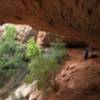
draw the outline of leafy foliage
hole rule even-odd
[[[42,55],[37,58],[33,58],[35,59],[31,61],[29,65],[30,72],[27,78],[28,78],[28,81],[32,82],[34,80],[38,80],[38,86],[41,88],[45,88],[47,84],[48,85],[49,84],[50,86],[49,80],[47,80],[51,78],[51,76],[53,76],[55,71],[60,67],[57,63],[55,59],[48,59],[44,56]]]
[[[27,57],[33,59],[31,58],[35,58],[34,57],[39,55],[41,51],[40,50],[36,43],[35,44],[34,38],[30,38],[27,43],[27,47],[26,54]]]
[[[58,40],[55,40],[55,41],[51,43],[51,46],[49,50],[50,53],[53,58],[57,59],[58,63],[60,63],[64,60],[66,60],[64,59],[68,57],[68,56],[66,52],[67,52],[65,46],[66,45]]]
[[[32,82],[34,80],[38,80],[38,84],[39,88],[44,89],[42,90],[46,90],[49,86],[50,88],[51,84],[50,80],[56,76],[57,72],[60,68],[60,65],[59,65],[57,57],[58,57],[58,54],[60,54],[59,58],[60,57],[63,57],[65,53],[65,49],[63,44],[62,43],[58,43],[58,42],[53,44],[53,45],[47,52],[43,52],[39,51],[39,48],[35,47],[37,48],[34,48],[36,44],[35,44],[31,41],[29,39],[28,46],[27,48],[31,47],[29,45],[33,46],[31,48],[32,51],[38,50],[34,53],[31,52],[30,54],[31,60],[28,67],[29,71],[29,74],[27,76],[27,80],[28,82]],[[28,50],[30,49],[26,49]],[[30,51],[26,51],[28,52]]]
[[[17,73],[24,70],[28,70],[28,74],[27,74],[26,78],[28,82],[32,82],[33,80],[37,80],[38,82],[38,87],[41,89],[45,90],[49,87],[52,86],[50,80],[55,77],[57,73],[60,68],[61,61],[64,57],[66,55],[66,51],[65,46],[64,44],[58,41],[55,42],[51,44],[51,47],[46,52],[42,52],[35,42],[33,38],[30,38],[26,44],[23,44],[17,41],[16,40],[16,28],[13,26],[7,26],[3,36],[0,39],[0,77],[0,85],[2,86],[4,81],[11,79],[11,78],[16,76]]]
[[[3,39],[4,38],[7,40],[11,39],[10,40],[12,39],[13,41],[16,37],[16,29],[13,25],[9,25],[5,27],[5,30],[3,34],[4,34],[4,35]]]
[[[14,76],[15,76],[17,72],[21,70],[27,66],[27,62],[25,60],[25,52],[24,45],[23,45],[15,40],[16,34],[16,29],[13,27],[10,26],[6,27],[6,30],[3,37],[1,38],[0,39],[0,76],[3,76],[1,77],[0,78],[1,83],[3,83],[4,79],[8,79],[7,78],[9,79]]]

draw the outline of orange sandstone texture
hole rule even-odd
[[[32,25],[35,28],[41,30],[51,31],[53,33],[58,33],[58,35],[62,40],[71,42],[80,41],[86,42],[92,46],[100,49],[100,28],[100,1],[98,0],[1,0],[0,3],[0,23],[2,24],[8,22],[17,23],[22,24],[20,23],[28,24]]]

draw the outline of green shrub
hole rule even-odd
[[[28,69],[28,73],[26,77],[27,81],[28,82],[32,82],[33,80],[37,80],[38,82],[38,87],[41,89],[46,90],[47,88],[52,86],[51,82],[50,81],[53,77],[54,79],[57,73],[60,68],[61,65],[60,65],[59,61],[63,60],[66,54],[66,49],[64,44],[58,41],[55,42],[51,44],[51,46],[48,50],[47,52],[42,52],[39,48],[35,42],[33,38],[30,38],[26,44],[25,45],[17,41],[16,40],[16,28],[13,26],[7,26],[3,36],[0,39],[0,77],[0,84],[2,87],[4,82],[5,84],[6,80],[12,79],[11,78],[16,76],[18,72],[23,72],[25,70],[27,71]],[[28,63],[27,61],[28,59]]]
[[[1,81],[0,83],[4,84],[2,83],[4,80],[5,79],[10,79],[15,76],[18,71],[19,73],[19,71],[24,69],[27,68],[27,62],[25,60],[25,50],[24,45],[23,45],[15,40],[16,34],[16,29],[14,27],[9,26],[5,28],[7,29],[6,30],[5,33],[1,39],[0,37],[0,75],[1,77],[2,75],[2,79],[0,76],[0,82]]]
[[[60,63],[66,59],[67,57],[68,59],[67,50],[65,47],[65,44],[59,41],[60,40],[55,40],[55,41],[51,43],[51,46],[49,50],[51,56],[56,59],[58,63]]]
[[[28,67],[29,71],[29,73],[26,78],[27,82],[32,82],[34,80],[38,80],[38,87],[41,89],[46,90],[47,88],[52,86],[51,82],[50,81],[51,79],[55,77],[57,73],[60,68],[61,65],[58,62],[58,58],[65,56],[66,52],[66,50],[64,46],[64,44],[56,42],[51,45],[53,46],[49,48],[47,52],[41,52],[34,42],[31,40],[30,39],[27,45],[27,49],[28,47],[27,52],[28,52],[30,56],[29,56],[31,60]],[[30,51],[35,51],[34,53]],[[32,44],[31,45],[31,46],[28,45]],[[28,48],[31,47],[31,49]]]
[[[41,52],[39,48],[36,43],[35,44],[34,38],[30,38],[27,43],[27,47],[26,50],[27,48],[26,52],[26,56],[31,59],[34,58],[35,58],[35,55],[36,57],[39,56],[40,52]]]
[[[48,88],[46,87],[50,86],[50,81],[49,81],[53,76],[54,78],[54,76],[58,69],[60,67],[55,59],[50,59],[49,57],[49,59],[46,57],[42,55],[37,58],[35,58],[30,62],[29,67],[30,72],[28,76],[27,77],[29,82],[32,82],[34,80],[38,80],[38,86],[41,88]]]

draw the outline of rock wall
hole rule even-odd
[[[34,29],[29,25],[21,24],[17,24],[7,23],[0,26],[0,35],[1,37],[5,35],[5,31],[7,26],[11,27],[15,27],[16,29],[16,36],[17,34],[16,39],[21,42],[25,42],[31,37],[37,38],[36,37],[38,33],[38,31]]]
[[[59,37],[63,39],[65,41],[82,41],[88,43],[92,46],[94,46],[100,49],[100,44],[99,46],[100,40],[100,27],[99,29],[100,23],[100,1],[98,0],[58,0],[12,0],[2,0],[0,3],[0,23],[2,24],[6,22],[19,23],[23,23],[32,25],[34,28],[43,30],[50,31],[54,33],[58,33]]]

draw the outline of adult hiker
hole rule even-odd
[[[85,61],[88,59],[89,52],[88,49],[85,49],[83,52],[83,57]]]

